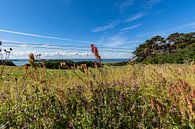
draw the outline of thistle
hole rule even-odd
[[[35,54],[31,53],[28,55],[29,57],[28,61],[29,59],[29,64],[35,69],[36,69],[35,64],[35,60],[34,55]]]

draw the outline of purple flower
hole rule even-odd
[[[23,126],[25,127],[22,127],[22,129],[27,129],[27,126]]]

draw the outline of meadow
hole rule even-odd
[[[0,129],[8,128],[29,129],[41,129],[46,128],[50,129],[55,128],[71,128],[69,129],[78,128],[90,129],[115,128],[143,129],[147,128],[150,129],[154,128],[169,129],[173,128],[178,129],[189,128],[193,129],[195,121],[195,104],[195,65],[181,64],[162,64],[155,65],[133,64],[135,65],[119,66],[105,66],[102,68],[90,68],[63,70],[52,70],[44,68],[39,68],[35,71],[33,68],[25,69],[22,67],[10,67],[6,66],[0,81]]]

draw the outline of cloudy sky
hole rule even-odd
[[[157,35],[167,36],[168,34],[176,32],[190,32],[195,31],[195,0],[0,0],[0,41],[3,41],[2,49],[6,49],[12,46],[13,50],[10,58],[27,58],[28,53],[32,52],[36,54],[42,53],[43,58],[92,58],[89,47],[92,42],[98,47],[100,55],[104,58],[128,58],[132,56],[131,52],[140,44],[152,36]]]

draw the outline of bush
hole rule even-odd
[[[48,60],[44,61],[44,62],[46,66],[46,68],[53,69],[71,69],[71,67],[76,67],[81,65],[82,64],[86,64],[87,66],[88,67],[92,67],[93,69],[94,65],[94,62],[90,61],[86,61],[74,62],[67,60]],[[128,62],[117,62],[115,63],[103,63],[103,65],[114,66],[124,66],[128,64]],[[65,65],[62,67],[60,67],[60,63],[63,62],[67,65]]]
[[[16,66],[12,61],[0,60],[0,65],[15,66]]]

